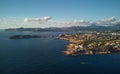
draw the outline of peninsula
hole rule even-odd
[[[100,54],[107,54],[120,52],[120,37],[119,33],[98,33],[94,34],[92,33],[90,34],[67,34],[61,35],[60,34],[59,39],[66,40],[68,40],[70,42],[66,47],[67,50],[63,52],[67,55],[85,55]]]

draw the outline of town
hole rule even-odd
[[[105,54],[116,53],[120,52],[120,33],[118,32],[112,32],[106,31],[108,32],[96,32],[92,33],[78,34],[69,34],[59,35],[59,39],[66,40],[67,40],[71,43],[67,45],[66,48],[67,50],[63,52],[67,55],[86,55],[101,54]]]

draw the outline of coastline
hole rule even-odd
[[[75,56],[78,55],[88,55],[101,54],[105,54],[116,53],[120,52],[120,41],[119,36],[107,36],[92,34],[64,34],[66,35],[61,35],[60,34],[59,39],[64,40],[70,41],[68,42],[70,43],[66,46],[66,50],[62,52],[65,53],[63,54]]]

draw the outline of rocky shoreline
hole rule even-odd
[[[70,42],[66,47],[67,50],[63,52],[67,55],[86,55],[101,54],[105,54],[116,53],[120,52],[120,37],[116,35],[112,36],[112,35],[110,36],[104,35],[88,34],[64,34],[66,35],[61,35],[60,34],[59,39],[66,40],[68,40]]]

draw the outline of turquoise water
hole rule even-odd
[[[24,32],[7,32],[1,31],[0,34],[0,74],[69,74],[67,73],[72,74],[120,74],[120,54],[116,54],[98,55],[90,55],[74,56],[67,56],[62,53],[62,51],[66,50],[65,47],[69,42],[68,41],[60,40],[52,38],[47,38],[29,39],[22,39],[14,40],[7,38],[12,35],[23,34],[28,34],[47,35],[52,35],[57,36],[58,34],[65,33],[63,32]]]

